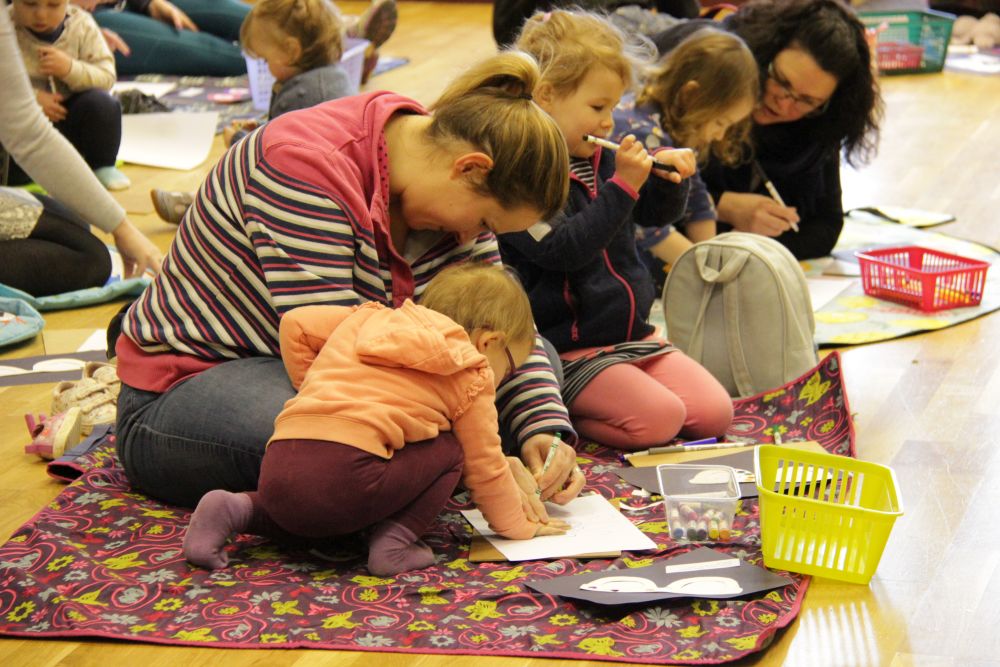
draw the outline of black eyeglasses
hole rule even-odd
[[[505,382],[511,378],[516,370],[516,366],[512,355],[510,351],[508,346],[504,345],[504,351],[507,361],[508,366],[507,370],[501,380],[501,383]]]
[[[768,79],[774,83],[781,91],[781,97],[787,98],[791,99],[795,108],[802,113],[811,116],[817,116],[823,114],[829,107],[831,99],[829,97],[825,100],[818,100],[809,96],[800,94],[795,92],[790,82],[776,70],[773,60],[768,67]]]

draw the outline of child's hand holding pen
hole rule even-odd
[[[653,158],[647,151],[641,142],[637,141],[633,135],[628,135],[622,141],[617,150],[615,158],[615,176],[629,185],[633,190],[638,191],[645,183],[648,178],[654,162]]]
[[[660,169],[654,169],[654,174],[668,181],[679,184],[683,180],[693,175],[697,169],[697,161],[695,152],[688,148],[663,148],[652,154],[656,164],[671,167],[671,171]]]
[[[37,55],[39,63],[39,72],[43,75],[61,79],[67,76],[72,68],[73,58],[57,47],[53,46],[42,46],[37,48]]]
[[[564,504],[575,498],[585,486],[586,480],[576,461],[576,453],[572,446],[563,441],[558,434],[546,433],[539,433],[526,438],[521,448],[521,459],[532,474],[532,494],[544,501],[551,501],[557,504]],[[549,459],[549,467],[545,467],[545,460]],[[552,442],[557,443],[553,449]]]

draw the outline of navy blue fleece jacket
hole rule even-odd
[[[518,271],[528,293],[539,332],[561,352],[643,339],[654,331],[647,318],[655,295],[652,279],[637,253],[633,225],[659,227],[677,222],[685,213],[689,187],[687,182],[677,185],[652,174],[638,193],[614,176],[616,159],[613,153],[599,149],[593,157],[597,191],[592,191],[577,177],[571,179],[569,201],[563,214],[548,222],[552,230],[538,240],[529,232],[499,235],[502,260]]]

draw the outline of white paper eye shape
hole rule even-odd
[[[709,576],[705,577],[693,577],[677,580],[663,587],[659,587],[650,579],[632,576],[611,576],[593,580],[581,585],[581,589],[595,592],[616,593],[643,593],[660,592],[697,597],[706,597],[716,595],[737,595],[743,590],[736,580],[726,577]]]
[[[77,370],[82,370],[86,364],[84,360],[69,358],[59,358],[40,361],[36,363],[31,367],[34,372],[61,372]]]
[[[743,589],[736,580],[726,577],[708,576],[706,577],[693,577],[677,580],[669,584],[661,590],[672,593],[702,597],[714,595],[735,595],[741,593]]]
[[[581,585],[580,589],[598,592],[624,593],[656,592],[660,590],[652,580],[643,577],[627,576],[611,576],[593,580]]]
[[[0,377],[24,374],[30,371],[17,367],[3,365],[5,366],[0,366]]]

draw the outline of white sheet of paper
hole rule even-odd
[[[137,90],[144,94],[159,97],[173,90],[177,86],[176,82],[150,82],[128,81],[120,81],[115,83],[112,89],[112,93],[122,92],[128,90]]]
[[[814,313],[818,311],[824,306],[835,298],[851,285],[858,281],[853,278],[823,277],[816,278],[810,276],[807,281]]]
[[[96,329],[80,346],[76,351],[78,352],[91,351],[106,351],[107,347],[107,340],[106,331],[102,329]]]
[[[463,510],[463,514],[473,527],[510,561],[517,561],[566,557],[581,554],[626,550],[631,551],[657,548],[655,543],[638,529],[600,494],[580,496],[564,506],[549,504],[547,508],[550,517],[566,521],[571,527],[566,535],[537,537],[529,540],[510,540],[497,536],[490,528],[479,510]]]
[[[119,159],[135,164],[182,170],[190,170],[201,164],[208,157],[214,138],[218,117],[218,112],[170,112],[139,114],[125,114],[122,118],[122,140],[118,155]]]

